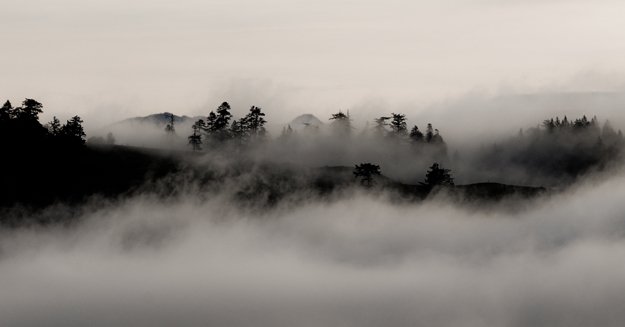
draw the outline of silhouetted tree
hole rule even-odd
[[[202,150],[201,146],[202,142],[201,137],[202,139],[202,129],[204,125],[203,119],[202,121],[201,119],[192,125],[193,133],[193,134],[188,137],[188,145],[192,146],[193,151],[198,151]]]
[[[381,174],[380,170],[380,166],[369,163],[363,163],[359,165],[355,165],[355,169],[353,173],[355,176],[355,178],[362,177],[361,184],[367,188],[369,188],[376,184],[373,178],[374,175],[379,175]]]
[[[413,144],[419,144],[424,142],[424,137],[423,133],[419,131],[418,127],[415,125],[411,130],[409,136]]]
[[[246,128],[247,122],[245,117],[238,120],[233,120],[232,124],[231,124],[229,133],[232,140],[236,145],[241,146],[246,144],[248,137],[248,133]]]
[[[603,126],[601,133],[601,137],[609,144],[611,144],[615,142],[617,138],[617,134],[615,130],[612,127],[608,119],[606,121]]]
[[[454,185],[454,178],[451,177],[450,170],[442,167],[442,164],[434,163],[429,169],[426,174],[424,182],[420,182],[421,185],[427,186],[431,188],[437,185]]]
[[[391,137],[401,138],[405,137],[407,133],[407,128],[405,115],[401,114],[396,114],[392,113],[392,119],[390,123],[391,132],[389,135],[393,136]]]
[[[261,112],[261,108],[259,107],[252,106],[249,112],[242,123],[242,127],[245,131],[247,136],[252,140],[259,140],[264,138],[267,133],[265,127],[266,121],[264,118],[265,114]]]
[[[0,106],[0,123],[5,123],[11,120],[13,112],[13,108],[9,100],[7,100],[1,108]]]
[[[216,115],[212,110],[207,117],[207,119],[204,126],[204,130],[208,137],[212,137],[213,135],[216,131],[215,126],[217,119]]]
[[[385,127],[387,125],[386,120],[391,119],[391,117],[382,117],[374,119],[375,126],[373,128],[374,134],[376,138],[380,138],[385,137],[388,132]]]
[[[339,112],[335,114],[332,114],[332,117],[328,119],[333,121],[331,125],[332,127],[332,132],[337,136],[342,137],[346,137],[350,136],[353,128],[351,125],[351,120],[349,116],[349,111],[345,114],[339,110]]]
[[[425,140],[427,143],[431,142],[434,136],[432,124],[430,123],[429,122],[426,129]]]
[[[21,107],[15,108],[15,118],[21,120],[25,120],[38,121],[38,115],[43,112],[42,109],[43,108],[42,104],[32,99],[25,99],[23,102]]]
[[[175,116],[172,114],[164,114],[170,118],[170,122],[166,125],[165,130],[167,135],[171,137],[176,135],[175,127],[174,124],[174,120]]]
[[[54,136],[58,136],[60,134],[61,130],[61,125],[59,119],[58,120],[56,116],[54,116],[52,121],[49,122],[46,126],[50,135]]]
[[[207,118],[205,131],[209,138],[214,141],[220,142],[224,142],[228,140],[231,136],[229,128],[230,128],[230,121],[232,117],[230,113],[231,107],[227,102],[223,102],[217,109],[217,113],[211,111]]]
[[[79,116],[75,116],[68,120],[66,124],[62,126],[60,133],[61,136],[65,145],[84,145],[85,140],[83,139],[86,135],[82,126],[83,122]]]
[[[556,125],[554,122],[553,118],[549,119],[551,120],[545,120],[543,121],[543,125],[548,133],[553,133],[556,127]]]

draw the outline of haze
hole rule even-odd
[[[302,113],[312,113],[324,118],[339,109],[351,109],[369,120],[380,112],[402,111],[410,117],[425,111],[432,113],[430,105],[476,92],[487,97],[502,94],[553,92],[622,92],[625,79],[625,50],[619,41],[625,38],[624,3],[617,1],[316,1],[166,1],[152,2],[140,0],[95,2],[75,1],[4,0],[0,5],[0,34],[4,44],[0,56],[0,86],[6,99],[35,98],[46,107],[42,120],[47,121],[54,115],[66,119],[75,114],[84,118],[87,128],[97,128],[125,118],[167,111],[183,115],[205,115],[224,100],[244,111],[252,105],[261,106],[277,122],[283,123]]]
[[[1,0],[0,5],[0,101],[11,100],[3,119],[5,147],[13,151],[0,161],[16,169],[0,169],[15,184],[1,189],[15,196],[0,209],[0,326],[583,326],[625,326],[625,202],[625,140],[620,130],[625,127],[625,1],[508,0],[377,1],[113,0],[100,2],[73,0]],[[232,106],[233,121],[244,116],[252,105],[263,108],[269,133],[232,123],[197,131],[204,142],[188,146],[193,122],[226,101]],[[102,140],[117,121],[165,112],[195,117],[165,132],[163,124],[117,124],[116,142]],[[324,122],[340,110],[350,114],[319,130],[294,125],[295,133],[280,133],[294,117],[310,112]],[[364,129],[365,124],[392,113],[407,115],[406,130]],[[86,136],[44,124],[56,116],[62,124],[77,114],[83,119]],[[369,186],[353,178],[353,165],[383,166]],[[15,110],[26,97],[44,104],[38,123],[21,108]],[[441,182],[423,183],[427,168],[442,174]],[[424,132],[430,122],[429,139],[411,132],[415,124]],[[567,124],[547,120],[567,115]]]
[[[622,258],[625,253],[623,212],[624,176],[607,180],[590,182],[547,200],[525,202],[525,208],[508,211],[509,202],[477,210],[454,206],[443,197],[418,205],[393,205],[381,198],[359,193],[336,202],[281,207],[267,214],[253,210],[240,210],[217,196],[203,201],[189,192],[165,202],[147,195],[111,205],[94,202],[84,208],[81,226],[73,229],[47,227],[2,232],[0,266],[0,323],[4,326],[117,326],[121,325],[182,326],[387,326],[621,326],[625,320],[623,312],[625,269]],[[48,214],[58,214],[64,210],[62,206],[48,209]]]

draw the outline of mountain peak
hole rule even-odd
[[[315,125],[320,126],[324,125],[324,123],[312,114],[304,114],[299,116],[292,120],[289,124],[293,127],[298,127],[304,124],[311,124]]]

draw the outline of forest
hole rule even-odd
[[[399,202],[419,201],[442,193],[460,203],[476,203],[514,197],[530,198],[566,188],[585,176],[606,173],[623,162],[623,132],[615,130],[607,120],[602,124],[594,117],[545,119],[541,124],[515,132],[509,137],[461,154],[457,148],[451,156],[441,132],[428,122],[423,132],[415,125],[408,127],[406,115],[394,113],[373,119],[373,123],[360,130],[355,129],[349,112],[339,111],[328,118],[329,125],[326,129],[311,123],[284,126],[279,136],[273,138],[265,128],[267,121],[261,107],[252,106],[246,115],[237,119],[231,113],[231,106],[225,101],[203,119],[196,120],[190,131],[178,130],[173,113],[162,131],[164,146],[160,149],[115,145],[115,135],[85,137],[81,117],[75,116],[62,125],[56,117],[48,123],[41,124],[38,117],[43,111],[43,105],[32,99],[25,99],[20,107],[14,107],[8,100],[0,110],[0,131],[6,143],[2,171],[8,172],[3,183],[2,210],[24,211],[3,223],[20,224],[21,217],[54,204],[78,205],[99,197],[112,200],[145,193],[166,197],[189,192],[225,196],[243,206],[269,208],[282,204],[346,196],[355,190],[387,195]],[[184,138],[187,146],[179,146]]]

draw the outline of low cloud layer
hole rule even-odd
[[[301,207],[261,212],[239,210],[215,198],[202,202],[192,195],[160,202],[147,196],[130,199],[119,205],[91,208],[77,227],[2,231],[0,266],[0,326],[117,326],[121,325],[184,326],[378,326],[382,325],[405,326],[622,326],[625,322],[622,304],[625,300],[625,256],[624,176],[604,182],[589,183],[548,199],[524,202],[525,209],[509,210],[505,203],[489,208],[472,209],[453,207],[443,197],[415,205],[391,205],[383,199],[360,195],[339,202],[306,204]]]

